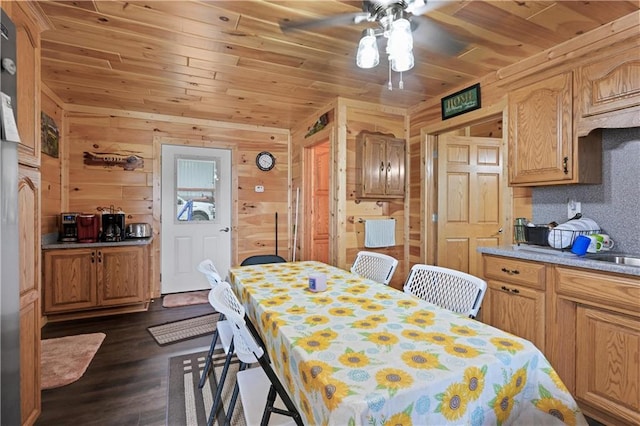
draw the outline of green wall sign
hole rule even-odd
[[[458,115],[481,108],[480,82],[476,84],[441,99],[442,121]]]

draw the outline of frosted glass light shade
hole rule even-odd
[[[402,72],[407,71],[413,68],[414,64],[414,57],[412,52],[407,52],[402,54],[391,57],[391,62],[392,70],[396,72]]]
[[[400,54],[403,52],[412,52],[413,41],[410,24],[407,19],[402,18],[396,20],[391,23],[391,29],[389,33],[387,48],[387,53],[392,57]]]
[[[375,35],[374,35],[372,30],[365,30],[359,43],[356,60],[357,66],[364,69],[373,68],[379,64],[379,54]]]

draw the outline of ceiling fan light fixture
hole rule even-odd
[[[396,72],[402,72],[407,71],[413,68],[414,64],[414,58],[413,53],[410,51],[394,56],[390,56],[392,70]]]
[[[394,20],[390,25],[390,30],[388,34],[388,40],[387,49],[389,54],[392,55],[402,52],[411,51],[413,47],[413,40],[410,23],[407,19],[403,18]]]
[[[379,64],[379,54],[376,39],[376,35],[373,29],[369,28],[364,30],[358,47],[356,59],[357,66],[364,69],[373,68]]]

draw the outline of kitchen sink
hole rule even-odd
[[[632,266],[636,266],[640,267],[640,256],[634,256],[619,254],[597,254],[587,256],[588,259],[603,261],[619,264],[622,264]]]

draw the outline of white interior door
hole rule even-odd
[[[211,259],[224,279],[230,266],[231,256],[231,150],[168,145],[162,145],[162,184],[161,283],[161,294],[191,291],[210,288],[205,276],[196,270],[196,266],[204,259]]]

